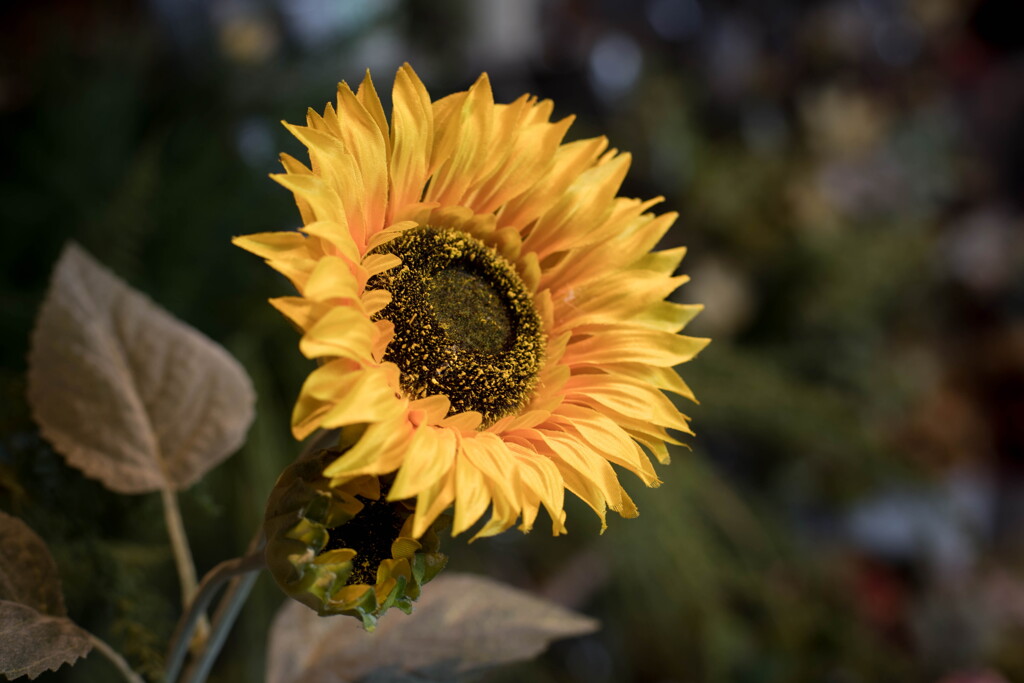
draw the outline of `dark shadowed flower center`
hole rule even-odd
[[[545,338],[531,296],[510,263],[492,249],[471,236],[455,231],[426,227],[409,230],[376,251],[400,256],[403,265],[369,279],[368,288],[390,290],[393,301],[377,316],[393,322],[396,334],[384,357],[400,367],[402,388],[411,399],[444,393],[451,401],[451,413],[476,410],[483,415],[485,426],[522,407],[533,388],[543,360]]]
[[[358,584],[374,585],[377,580],[377,570],[382,561],[392,558],[392,543],[398,538],[404,522],[409,515],[409,511],[403,511],[401,504],[386,501],[386,489],[382,494],[380,500],[371,500],[360,496],[356,496],[364,505],[363,509],[347,522],[330,530],[330,537],[323,552],[340,548],[349,548],[355,550],[357,554],[352,561],[353,568],[347,582],[349,585]]]

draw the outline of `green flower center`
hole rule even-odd
[[[482,413],[485,426],[521,408],[530,396],[543,362],[545,338],[529,292],[510,263],[484,243],[462,232],[425,227],[409,230],[376,251],[400,256],[403,265],[369,279],[368,288],[389,290],[393,301],[377,315],[394,323],[395,335],[383,357],[400,367],[403,392],[415,399],[443,393],[451,402],[450,415],[470,410]]]

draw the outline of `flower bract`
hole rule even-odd
[[[494,535],[514,525],[529,531],[543,506],[557,534],[565,531],[564,491],[580,497],[598,514],[603,529],[608,508],[629,518],[638,512],[619,481],[616,467],[632,472],[650,487],[660,483],[650,458],[666,462],[679,433],[690,433],[688,419],[667,395],[694,396],[673,368],[695,356],[708,341],[678,334],[701,307],[666,300],[688,278],[675,274],[686,249],[654,250],[677,216],[650,211],[660,201],[617,196],[631,160],[601,137],[564,142],[572,117],[552,121],[553,102],[525,95],[509,104],[495,104],[486,74],[464,91],[434,101],[408,64],[396,73],[389,121],[368,74],[356,91],[341,83],[336,104],[307,114],[306,125],[285,125],[309,149],[309,166],[284,154],[284,173],[272,177],[294,194],[304,225],[298,230],[247,235],[234,240],[289,278],[298,292],[271,302],[301,330],[300,351],[319,363],[305,381],[293,413],[293,432],[300,440],[319,429],[361,427],[361,439],[322,470],[333,487],[342,489],[362,477],[395,474],[386,498],[415,501],[409,535],[419,539],[441,513],[454,504],[454,534],[480,523],[476,536]]]

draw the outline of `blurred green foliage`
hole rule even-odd
[[[568,538],[511,534],[467,546],[462,538],[448,541],[452,567],[485,573],[531,588],[603,619],[600,634],[556,646],[545,658],[492,674],[488,680],[685,682],[937,681],[954,671],[993,667],[1009,680],[1024,678],[1019,647],[1024,618],[994,611],[986,587],[995,575],[1020,588],[1022,545],[1010,515],[977,532],[958,584],[986,636],[944,658],[941,651],[969,621],[943,608],[944,571],[915,548],[888,555],[848,532],[848,513],[875,496],[938,487],[962,465],[995,474],[1001,498],[1019,494],[1019,454],[988,420],[992,405],[963,349],[999,347],[1022,318],[1019,275],[980,289],[957,275],[948,258],[968,236],[959,219],[988,206],[1003,207],[993,161],[961,135],[971,116],[955,108],[956,74],[943,73],[941,59],[975,28],[962,10],[929,20],[916,3],[894,3],[915,19],[923,46],[917,60],[895,66],[870,53],[819,40],[832,10],[792,4],[767,18],[757,2],[704,7],[702,33],[687,40],[658,37],[643,13],[627,17],[612,3],[523,3],[535,33],[532,51],[517,61],[471,51],[487,17],[468,2],[384,4],[328,39],[306,44],[281,3],[249,2],[218,14],[198,3],[177,13],[161,2],[14,3],[0,12],[0,150],[0,224],[3,228],[0,340],[0,507],[22,518],[48,541],[60,567],[71,618],[104,638],[155,681],[180,604],[157,497],[117,497],[68,467],[39,436],[22,397],[28,336],[53,263],[64,241],[74,238],[130,283],[229,349],[249,371],[258,393],[257,419],[245,448],[181,497],[199,572],[246,549],[275,477],[299,452],[287,429],[292,402],[310,365],[297,353],[295,333],[264,300],[288,291],[286,281],[228,243],[232,235],[293,227],[300,221],[288,193],[267,179],[279,150],[303,156],[277,120],[300,121],[307,106],[322,107],[339,79],[358,80],[368,62],[389,64],[374,76],[385,97],[396,64],[411,59],[436,97],[466,86],[485,66],[506,101],[526,90],[555,99],[557,115],[579,114],[572,137],[603,134],[635,156],[625,194],[662,196],[682,216],[667,241],[692,248],[685,266],[695,279],[678,296],[709,305],[692,330],[717,339],[701,357],[680,369],[702,402],[686,408],[698,432],[693,452],[677,451],[658,491],[627,483],[642,512],[639,521],[612,520],[605,535],[582,505],[570,504]],[[266,632],[281,595],[264,576],[243,612],[211,680],[253,682],[262,678]],[[586,53],[602,34],[628,35],[642,52],[642,68],[627,92],[602,96]],[[715,40],[757,32],[762,52],[741,87],[714,70]],[[114,673],[94,657],[39,680],[106,681]],[[1018,241],[1001,251],[1011,274],[1022,263]],[[1012,352],[986,378],[1024,366]],[[869,12],[855,2],[835,2],[835,11]]]

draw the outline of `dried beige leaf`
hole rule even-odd
[[[20,603],[48,615],[60,617],[66,615],[57,567],[44,541],[21,520],[0,511],[0,599]]]
[[[44,541],[19,519],[0,512],[0,674],[12,679],[25,675],[34,678],[44,671],[55,670],[65,663],[72,663],[89,653],[92,647],[89,635],[66,617],[61,588],[56,565]]]
[[[170,488],[187,488],[239,447],[252,420],[255,395],[245,370],[225,349],[177,319],[111,273],[73,242],[62,252],[33,331],[29,356],[28,399],[43,434],[71,464],[118,493],[143,493]]]
[[[32,679],[47,671],[54,671],[64,664],[70,664],[87,655],[93,649],[89,634],[65,617],[56,617],[43,614],[28,606],[0,599],[0,674],[12,679],[25,675]]]
[[[267,683],[359,683],[373,681],[446,681],[499,664],[534,658],[554,640],[591,633],[598,628],[598,621],[487,578],[464,574],[443,574],[425,587],[412,615],[391,612],[383,617],[374,633],[365,632],[356,620],[337,617],[322,618],[298,602],[288,601],[277,614],[270,632],[267,672]]]

